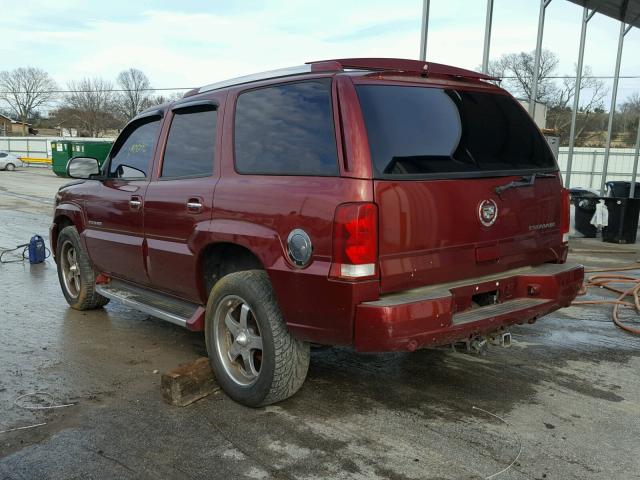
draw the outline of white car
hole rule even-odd
[[[22,166],[22,162],[19,157],[7,152],[0,151],[0,170],[14,171],[17,166]]]

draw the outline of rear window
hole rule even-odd
[[[487,173],[556,169],[556,162],[543,137],[527,113],[511,97],[501,94],[419,87],[380,85],[361,85],[356,87],[368,134],[372,158],[377,177],[412,175],[444,177],[483,175]]]
[[[235,121],[235,162],[237,172],[247,174],[304,175],[332,176],[338,174],[337,152],[331,103],[331,80],[315,80],[280,85],[252,90],[241,94],[237,101]]]

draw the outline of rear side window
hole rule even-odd
[[[173,117],[164,154],[161,177],[166,178],[204,176],[210,176],[213,172],[214,165],[217,111],[211,108],[206,109],[178,111]]]
[[[472,176],[476,172],[506,172],[557,168],[555,161],[541,134],[526,112],[509,96],[494,93],[448,90],[435,88],[371,85],[359,85],[357,90],[367,130],[375,170],[378,176],[424,175],[449,176]]]
[[[333,176],[338,174],[336,143],[331,102],[331,82],[327,79],[285,84],[253,90],[241,94],[238,98],[236,109],[234,138],[236,170],[240,173],[251,174],[308,175]]]
[[[153,151],[156,142],[161,119],[157,118],[133,127],[129,132],[125,131],[123,140],[118,139],[115,153],[111,153],[111,160],[109,166],[109,177],[116,178],[146,178]]]
[[[3,152],[0,152],[0,158],[4,158],[8,156],[8,154]]]

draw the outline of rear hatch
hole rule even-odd
[[[381,292],[386,293],[425,285],[477,277],[519,267],[560,260],[563,243],[561,230],[562,186],[555,160],[543,137],[524,109],[510,96],[497,89],[468,89],[366,82],[356,85],[370,145],[374,176],[374,196],[379,208],[379,251]]]

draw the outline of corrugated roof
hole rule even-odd
[[[634,26],[635,27],[640,27],[640,0],[569,0],[571,2],[590,9],[595,10],[599,13]]]

